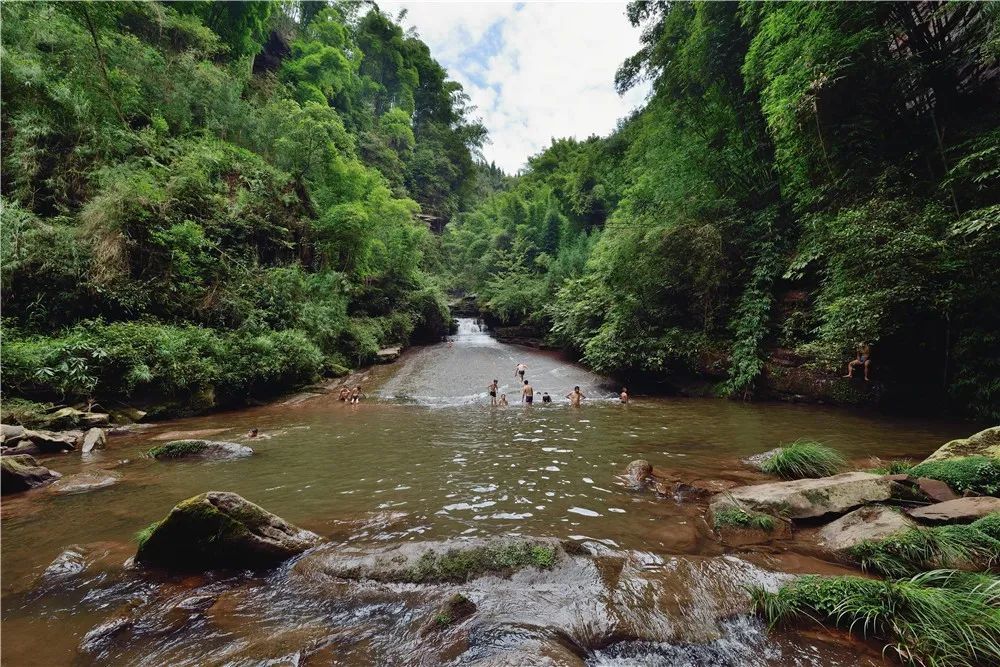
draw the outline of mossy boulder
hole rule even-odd
[[[43,466],[39,466],[32,456],[24,454],[10,455],[0,457],[0,488],[3,494],[7,494],[24,491],[45,485],[61,477],[60,473],[51,470]]]
[[[257,569],[273,567],[319,543],[319,536],[295,526],[236,494],[228,492],[210,491],[181,502],[173,508],[166,518],[142,531],[137,537],[139,547],[136,556],[136,563],[189,571],[200,571],[217,568],[242,568]]]
[[[983,430],[967,438],[953,440],[946,443],[925,459],[923,463],[963,457],[978,456],[1000,458],[1000,425]]]
[[[148,455],[159,460],[199,459],[212,460],[221,460],[247,457],[253,455],[253,449],[245,445],[229,442],[189,439],[171,441],[148,450]]]

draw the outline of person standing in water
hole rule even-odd
[[[622,404],[629,404],[629,396],[628,392],[627,387],[622,387],[619,398]]]
[[[522,402],[528,405],[532,405],[534,391],[532,387],[526,379],[522,390]]]
[[[566,396],[574,407],[580,407],[582,399],[587,397],[581,393],[579,386],[575,386],[573,391],[566,395]]]
[[[527,369],[526,365],[522,363],[518,363],[515,369],[515,377],[519,376],[521,380],[524,380],[525,373]]]
[[[490,395],[491,406],[497,405],[498,384],[498,380],[494,379],[488,387],[489,397]]]

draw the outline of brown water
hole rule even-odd
[[[739,470],[739,458],[803,436],[825,441],[851,458],[924,456],[946,440],[968,434],[968,425],[895,419],[817,406],[637,397],[630,406],[620,405],[602,379],[555,355],[499,344],[466,319],[453,343],[412,350],[398,363],[372,371],[364,403],[351,407],[329,396],[164,423],[110,441],[109,448],[87,457],[68,453],[43,462],[66,474],[97,468],[115,468],[124,478],[112,488],[66,497],[42,490],[4,499],[2,525],[3,664],[350,664],[523,663],[525,656],[548,656],[557,664],[714,664],[859,664],[864,647],[803,635],[768,635],[746,613],[745,584],[777,585],[784,572],[833,572],[838,568],[807,557],[727,550],[714,540],[695,503],[628,489],[617,476],[636,457],[694,477],[712,478]],[[579,542],[594,555],[625,554],[624,584],[586,591],[587,569],[564,571],[556,594],[534,580],[476,582],[463,590],[481,605],[483,620],[434,640],[420,635],[421,620],[438,598],[403,586],[346,585],[303,578],[291,564],[272,573],[174,577],[122,568],[134,549],[130,536],[185,498],[210,489],[233,491],[330,541],[318,551],[441,539],[511,535],[551,537]],[[212,428],[209,438],[241,441],[248,427],[260,428],[253,458],[224,462],[157,462],[142,455],[153,443]],[[522,360],[537,393],[550,391],[557,403],[521,407],[513,369]],[[496,376],[512,401],[508,408],[490,408],[485,387]],[[582,408],[572,408],[562,396],[579,384],[587,397]],[[562,657],[554,647],[568,643],[576,650]],[[108,622],[116,631],[87,633]],[[593,608],[576,606],[597,599],[605,601]]]

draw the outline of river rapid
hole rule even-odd
[[[397,363],[372,370],[364,379],[362,404],[349,406],[330,394],[297,397],[263,407],[164,422],[111,438],[107,449],[82,457],[78,452],[42,458],[42,464],[66,474],[106,467],[123,474],[117,485],[90,493],[60,496],[44,489],[4,498],[1,511],[3,665],[203,665],[367,664],[830,665],[880,664],[879,652],[826,631],[769,633],[748,614],[747,585],[777,586],[789,573],[834,573],[847,571],[812,557],[774,548],[727,549],[714,538],[697,503],[630,489],[619,476],[634,458],[692,477],[717,478],[741,469],[739,458],[803,436],[822,440],[860,463],[871,457],[924,456],[949,439],[967,435],[967,425],[890,418],[820,406],[634,396],[631,405],[620,405],[614,385],[557,355],[499,343],[467,318],[451,343],[408,350]],[[185,576],[123,567],[134,550],[133,533],[165,515],[177,501],[208,490],[232,491],[325,538],[327,543],[271,572]],[[348,581],[327,574],[322,559],[432,540],[464,540],[496,536],[556,538],[588,555],[547,573],[521,572],[508,579],[487,576],[457,587]],[[245,442],[257,452],[249,459],[220,462],[158,462],[142,455],[154,444],[186,436]],[[442,632],[427,633],[426,620],[457,589],[480,609],[470,620]],[[514,367],[522,361],[537,394],[534,406],[522,406]],[[490,406],[486,386],[495,377],[511,402],[507,408]],[[576,384],[587,397],[578,409],[563,398]],[[255,426],[262,437],[249,441],[243,434]],[[539,402],[543,390],[554,396],[552,405]]]

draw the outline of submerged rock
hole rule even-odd
[[[103,429],[95,427],[90,429],[84,434],[83,438],[82,453],[88,453],[96,449],[103,449],[106,445],[107,439],[105,431]]]
[[[930,523],[967,523],[983,517],[995,512],[1000,512],[1000,498],[989,496],[964,497],[911,510],[909,515],[919,520]]]
[[[17,455],[7,455],[0,457],[0,486],[3,494],[19,492],[45,485],[60,478],[61,474],[38,464],[32,456],[24,454]]]
[[[953,440],[943,445],[924,460],[924,462],[934,461],[971,456],[983,456],[1000,458],[1000,426],[995,426],[979,432],[967,438]]]
[[[843,552],[865,541],[881,540],[914,527],[915,523],[898,510],[883,506],[870,506],[860,508],[834,521],[823,528],[818,535],[819,546],[834,552]]]
[[[153,448],[148,451],[149,455],[159,460],[190,459],[197,459],[218,460],[249,457],[254,453],[250,447],[238,443],[218,441],[200,440],[175,440]]]
[[[254,569],[271,567],[318,544],[321,540],[316,534],[299,528],[234,493],[210,491],[183,501],[175,506],[164,520],[152,525],[140,534],[136,563],[188,570],[202,570],[221,567]]]
[[[713,513],[729,505],[741,506],[758,511],[794,519],[814,518],[829,514],[842,514],[861,505],[889,500],[896,490],[896,483],[882,476],[861,472],[850,472],[822,478],[777,482],[735,488],[714,497],[711,503]]]
[[[121,479],[121,473],[103,470],[79,473],[67,476],[56,481],[47,489],[53,493],[64,494],[76,494],[106,488],[115,484]]]

